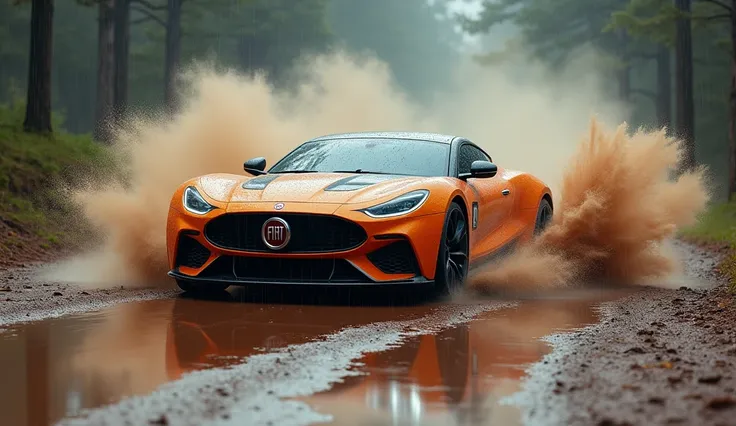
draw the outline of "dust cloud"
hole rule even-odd
[[[483,292],[537,290],[584,284],[652,284],[654,280],[679,271],[679,264],[667,244],[678,228],[694,224],[707,203],[709,195],[704,167],[670,180],[670,174],[677,167],[681,154],[680,141],[667,137],[665,130],[647,132],[640,130],[630,136],[624,123],[613,132],[608,132],[596,121],[592,119],[589,133],[582,141],[577,152],[564,171],[557,210],[549,227],[531,243],[501,262],[483,267],[470,278],[470,288]]]
[[[673,262],[649,248],[650,243],[671,234],[676,226],[689,222],[705,201],[700,199],[700,175],[690,175],[673,184],[667,183],[664,169],[677,154],[660,133],[641,133],[629,139],[621,129],[611,135],[602,131],[596,121],[588,123],[593,114],[604,123],[620,123],[628,119],[628,108],[614,100],[609,70],[600,69],[595,52],[583,51],[564,69],[553,72],[533,60],[521,56],[501,66],[482,67],[470,61],[458,65],[454,78],[436,90],[434,100],[423,105],[412,101],[395,84],[386,65],[372,57],[336,52],[304,59],[295,66],[289,89],[276,90],[261,76],[243,75],[206,64],[195,64],[182,76],[180,89],[181,109],[175,116],[135,116],[118,130],[114,149],[125,178],[89,179],[84,190],[74,192],[86,218],[104,238],[104,244],[49,271],[53,278],[95,286],[174,286],[167,276],[165,229],[170,196],[184,180],[210,172],[242,173],[243,160],[264,155],[270,164],[305,140],[324,134],[348,131],[383,130],[432,131],[466,136],[485,148],[500,166],[528,171],[547,181],[555,192],[556,212],[553,226],[541,238],[515,256],[472,277],[472,287],[483,290],[516,282],[533,285],[561,285],[595,268],[603,275],[624,279],[667,272]],[[581,135],[590,127],[588,139],[576,152]]]

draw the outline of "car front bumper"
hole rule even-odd
[[[362,281],[320,281],[298,280],[276,280],[240,278],[233,276],[208,276],[202,277],[186,275],[180,272],[178,268],[168,272],[168,276],[180,281],[199,284],[255,285],[263,284],[274,285],[313,285],[336,286],[366,286],[411,285],[433,285],[435,280],[430,280],[423,277],[416,277],[406,280],[375,281],[367,277]]]
[[[205,283],[226,283],[241,285],[264,283],[275,284],[377,285],[386,284],[429,284],[433,282],[444,218],[444,214],[409,215],[375,220],[361,212],[322,205],[315,214],[313,205],[303,209],[296,206],[290,211],[268,211],[251,206],[249,210],[220,209],[203,216],[197,216],[171,208],[169,214],[167,228],[167,242],[170,270],[168,275],[178,280]],[[354,248],[324,252],[299,252],[235,249],[214,243],[206,234],[206,225],[220,216],[238,214],[265,214],[276,217],[292,214],[336,217],[359,225],[366,233],[366,239]],[[407,270],[407,264],[413,264],[412,270]],[[181,255],[189,249],[188,256]],[[303,230],[307,233],[315,231]]]

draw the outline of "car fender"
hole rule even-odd
[[[517,190],[517,199],[516,201],[518,210],[525,210],[532,209],[537,210],[542,199],[546,195],[548,195],[552,201],[552,193],[549,187],[540,179],[528,173],[520,173],[510,179],[515,186],[521,190]]]

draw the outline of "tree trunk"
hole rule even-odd
[[[659,45],[656,56],[657,76],[657,96],[656,107],[658,123],[661,128],[666,127],[670,132],[672,129],[671,118],[672,104],[671,58],[670,51],[668,47],[664,45]]]
[[[677,135],[682,139],[684,150],[681,165],[681,172],[692,170],[696,164],[695,155],[694,122],[693,79],[692,54],[691,20],[687,18],[679,18],[676,25],[676,109]],[[689,14],[691,9],[691,0],[675,0],[676,7],[685,14]]]
[[[728,195],[727,201],[730,201],[736,192],[736,128],[735,130],[736,122],[736,0],[732,0],[731,5],[731,26],[732,48],[731,82],[730,93],[729,135],[729,172]]]
[[[619,54],[623,64],[618,72],[619,88],[619,96],[622,101],[627,102],[630,100],[631,92],[631,75],[630,56],[628,52],[628,36],[625,30],[620,30],[618,34],[619,46]]]
[[[165,60],[164,81],[164,94],[166,107],[171,112],[176,109],[176,99],[174,82],[176,75],[180,59],[181,21],[181,4],[182,0],[168,0],[168,14],[166,30]]]
[[[631,82],[630,73],[631,69],[629,65],[624,65],[619,71],[618,79],[619,81],[619,96],[622,101],[627,102],[630,100],[631,94]]]
[[[114,79],[114,112],[116,118],[120,118],[124,115],[127,105],[128,83],[129,47],[130,29],[130,6],[131,0],[115,0],[114,19],[114,64],[115,68]]]
[[[98,69],[96,103],[94,138],[99,141],[110,143],[112,138],[112,134],[109,121],[111,117],[114,100],[114,32],[113,9],[113,0],[99,0],[98,29]]]
[[[51,132],[51,77],[53,41],[53,0],[33,0],[31,16],[30,51],[28,74],[28,84],[26,110],[24,124],[24,129],[29,132]]]
[[[261,37],[255,34],[241,36],[238,41],[237,52],[241,67],[251,73],[258,71],[268,71],[268,66],[267,59],[269,43]]]

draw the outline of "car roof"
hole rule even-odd
[[[458,137],[457,136],[434,133],[418,132],[401,132],[395,131],[393,132],[362,132],[340,133],[322,136],[309,140],[308,142],[340,139],[363,138],[394,139],[408,139],[444,143],[448,144]]]

